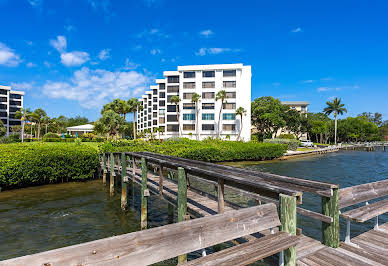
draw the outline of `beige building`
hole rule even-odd
[[[299,112],[307,114],[308,110],[308,107],[310,103],[306,101],[282,101],[281,103],[284,105],[290,106],[291,109],[299,111]],[[293,132],[291,132],[285,129],[279,129],[277,136],[281,134],[293,134]],[[307,140],[307,134],[303,134],[299,136],[298,137],[302,140]]]
[[[21,120],[16,118],[15,117],[15,113],[23,108],[23,104],[24,92],[11,90],[11,87],[7,86],[0,86],[0,119],[3,123],[7,130],[6,133],[6,137],[12,133],[12,126],[21,126]]]

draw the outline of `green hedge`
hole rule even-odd
[[[282,139],[276,138],[274,139],[265,139],[264,142],[265,143],[281,144],[288,145],[288,150],[296,151],[300,144],[301,143],[297,140],[293,139]]]
[[[92,178],[98,163],[98,158],[99,154],[97,149],[94,149],[87,145],[76,145],[72,143],[16,143],[14,144],[4,144],[0,145],[0,188],[5,189],[60,182],[66,181],[81,180]]]
[[[224,141],[212,139],[202,141],[197,141],[181,138],[183,139],[173,139],[162,142],[157,141],[147,142],[139,140],[124,140],[108,142],[104,143],[100,148],[102,152],[122,152],[131,151],[133,152],[146,151],[175,156],[189,159],[213,162],[251,160],[266,160],[276,158],[282,156],[286,151],[287,146],[283,145],[267,143]]]

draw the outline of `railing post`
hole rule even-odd
[[[107,167],[107,160],[106,155],[107,154],[103,153],[103,185],[106,185]]]
[[[218,194],[218,213],[224,213],[224,205],[225,207],[224,200],[224,179],[220,178],[218,178],[218,190],[217,188]]]
[[[323,244],[330,247],[335,248],[339,247],[340,242],[339,239],[339,216],[338,193],[338,188],[333,188],[333,196],[329,197],[322,197],[322,214],[329,216],[333,218],[333,223],[329,224],[322,222],[322,234]]]
[[[149,194],[147,187],[147,162],[145,158],[141,158],[142,179],[141,194],[141,230],[147,229],[147,202],[148,192]]]
[[[136,171],[135,173],[136,165],[135,157],[136,156],[132,155],[132,183],[135,183],[135,177]]]
[[[115,172],[115,164],[114,157],[113,153],[110,153],[111,168],[110,171],[110,196],[113,196],[114,194],[114,180],[116,175]]]
[[[281,231],[287,232],[292,235],[296,235],[296,197],[280,194],[280,213],[281,227]],[[288,249],[284,250],[283,255],[284,253],[284,266],[292,266],[296,265],[296,251],[295,247],[291,247]],[[279,261],[282,261],[281,258],[282,253],[280,256]]]
[[[164,180],[163,171],[163,167],[161,163],[159,165],[159,192],[160,198],[163,198],[163,178]]]
[[[180,167],[178,167],[178,222],[182,222],[186,219],[187,209],[187,185],[186,174],[184,168]],[[178,256],[178,264],[183,263],[187,261],[187,254],[183,254],[183,255]]]
[[[126,177],[127,173],[127,160],[126,155],[125,153],[121,153],[121,206],[122,210],[126,210],[127,208],[128,202],[127,195],[128,191],[127,182],[128,181]]]

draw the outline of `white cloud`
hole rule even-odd
[[[213,34],[214,36],[214,32],[212,30],[208,29],[209,30],[204,30],[199,33],[200,35],[207,38],[212,36]]]
[[[103,49],[103,51],[102,49],[98,55],[98,58],[103,61],[109,59],[111,57],[110,54],[110,49]]]
[[[342,89],[343,88],[337,87],[321,87],[317,88],[318,93],[319,92],[332,91],[338,91]]]
[[[29,62],[25,65],[29,68],[37,67],[37,64],[36,64],[32,62]]]
[[[71,52],[65,52],[61,54],[61,63],[66,66],[79,66],[90,60],[89,54],[85,52],[79,51],[75,51]]]
[[[122,69],[129,70],[133,70],[139,67],[139,64],[137,64],[133,62],[128,58],[127,57],[124,68]]]
[[[2,65],[10,67],[15,67],[19,65],[22,61],[19,55],[15,53],[15,51],[7,46],[3,43],[0,42],[0,65]]]
[[[302,32],[302,29],[299,27],[296,28],[290,31],[293,33],[298,33]]]
[[[11,82],[11,84],[10,85],[12,89],[21,90],[31,90],[33,88],[34,84],[33,82],[27,83],[29,82],[23,82],[17,83]]]
[[[160,54],[161,52],[161,50],[159,49],[153,49],[149,52],[153,55]]]
[[[114,15],[111,9],[112,4],[111,4],[110,0],[88,0],[89,5],[90,4],[94,11],[99,11],[101,10],[104,14],[105,16],[109,17]]]
[[[42,5],[43,1],[44,0],[27,0],[30,5],[34,7],[37,7]]]
[[[67,41],[65,36],[57,36],[57,39],[53,40],[50,40],[50,45],[55,48],[58,52],[62,53],[66,50],[67,46]]]
[[[239,52],[240,50],[240,49],[222,48],[200,48],[198,52],[194,53],[198,56],[204,56],[208,54],[215,55],[213,54],[218,54],[228,52]]]
[[[42,93],[51,98],[60,98],[77,101],[86,109],[99,108],[105,103],[115,98],[121,98],[126,99],[139,96],[146,90],[148,85],[151,80],[147,75],[134,71],[117,71],[113,72],[102,69],[92,70],[84,66],[82,69],[75,71],[69,82],[61,82],[47,81],[42,88]]]
[[[170,36],[159,29],[155,28],[149,30],[145,30],[137,34],[136,37],[140,39],[142,38],[146,39],[150,41],[156,38],[159,39],[165,39],[170,37]]]

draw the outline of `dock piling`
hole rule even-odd
[[[187,212],[187,185],[186,174],[184,168],[180,167],[178,167],[178,222],[180,222],[185,221]],[[183,263],[187,261],[187,254],[183,254],[183,255],[178,256],[178,264]]]
[[[141,161],[142,177],[141,196],[141,230],[143,230],[147,229],[147,199],[148,195],[145,194],[148,192],[147,185],[147,162],[145,158],[143,157],[142,156]]]
[[[127,195],[128,191],[126,176],[127,168],[127,159],[125,153],[121,153],[121,207],[123,211],[127,209],[128,203]]]
[[[339,237],[339,207],[338,188],[333,188],[333,195],[330,197],[322,197],[322,214],[329,216],[333,218],[333,222],[330,224],[322,222],[322,234],[323,244],[330,247],[335,248],[339,247],[340,242]]]
[[[110,160],[111,164],[110,169],[110,196],[113,196],[114,194],[114,184],[115,174],[116,176],[115,171],[115,161],[113,153],[110,153]]]
[[[218,197],[218,213],[224,213],[225,202],[224,201],[224,179],[220,178],[218,178],[218,187],[217,191]]]
[[[163,181],[164,177],[163,176],[163,168],[162,164],[159,164],[159,192],[160,198],[163,198]]]
[[[296,197],[280,194],[280,211],[281,231],[287,232],[292,235],[296,235]],[[279,262],[283,262],[285,266],[296,266],[296,247],[291,247],[285,250],[282,255],[282,251],[279,256]]]
[[[103,185],[106,186],[106,182],[107,170],[107,160],[106,155],[107,154],[103,153]]]

